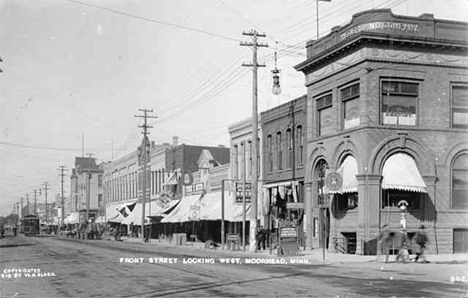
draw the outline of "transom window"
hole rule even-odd
[[[382,124],[405,125],[416,125],[417,116],[416,111],[419,85],[415,83],[392,81],[382,81],[381,91],[382,97]]]

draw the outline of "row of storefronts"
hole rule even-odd
[[[247,223],[251,220],[249,192],[245,194],[246,204],[244,209],[242,189],[248,190],[251,179],[253,157],[258,159],[259,172],[257,218],[261,227],[273,234],[282,223],[287,222],[297,228],[299,246],[305,249],[324,247],[330,250],[356,254],[376,254],[379,235],[384,228],[401,229],[402,204],[406,206],[405,229],[410,236],[423,224],[431,238],[430,253],[447,253],[468,252],[468,92],[468,23],[439,20],[428,14],[417,17],[398,16],[387,10],[371,10],[354,15],[350,23],[333,28],[329,35],[307,42],[307,59],[294,68],[304,74],[307,94],[259,114],[259,157],[252,156],[252,122],[249,118],[229,126],[230,148],[205,147],[183,148],[176,144],[157,150],[148,165],[149,172],[145,211],[145,222],[152,227],[152,237],[180,233],[221,242],[222,218],[225,222],[224,234],[241,235],[244,217]],[[142,225],[142,171],[135,154],[103,166],[103,203],[95,220],[133,227]]]

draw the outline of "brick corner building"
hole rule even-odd
[[[306,241],[309,248],[325,246],[329,249],[358,254],[375,254],[377,247],[377,237],[384,226],[400,229],[401,212],[397,205],[407,202],[406,228],[409,236],[413,235],[421,224],[425,225],[430,240],[429,253],[447,253],[468,252],[468,51],[468,23],[436,19],[430,13],[415,17],[395,15],[387,8],[362,12],[354,15],[351,22],[341,27],[333,27],[329,35],[307,42],[307,59],[294,68],[304,73],[307,89],[307,120],[305,186]],[[342,187],[334,190],[326,180],[330,172],[337,172],[342,179]],[[319,233],[323,226],[326,233]]]

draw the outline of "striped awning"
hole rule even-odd
[[[411,156],[403,153],[397,153],[388,158],[384,165],[382,173],[383,177],[382,184],[382,189],[393,189],[418,192],[427,193],[427,187],[422,177],[421,176],[414,160]]]
[[[348,155],[343,162],[337,171],[341,176],[343,180],[341,188],[335,191],[330,191],[327,193],[350,193],[358,191],[358,182],[356,176],[358,173],[358,167],[356,159],[352,155]]]

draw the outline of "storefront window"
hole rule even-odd
[[[337,210],[340,211],[344,211],[354,209],[358,207],[358,193],[346,193],[342,194],[335,194],[335,198],[334,198]]]
[[[382,208],[388,207],[392,207],[399,208],[398,203],[403,200],[407,201],[409,205],[408,204],[408,209],[423,209],[423,193],[400,190],[394,189],[387,189],[383,191],[382,202]]]

